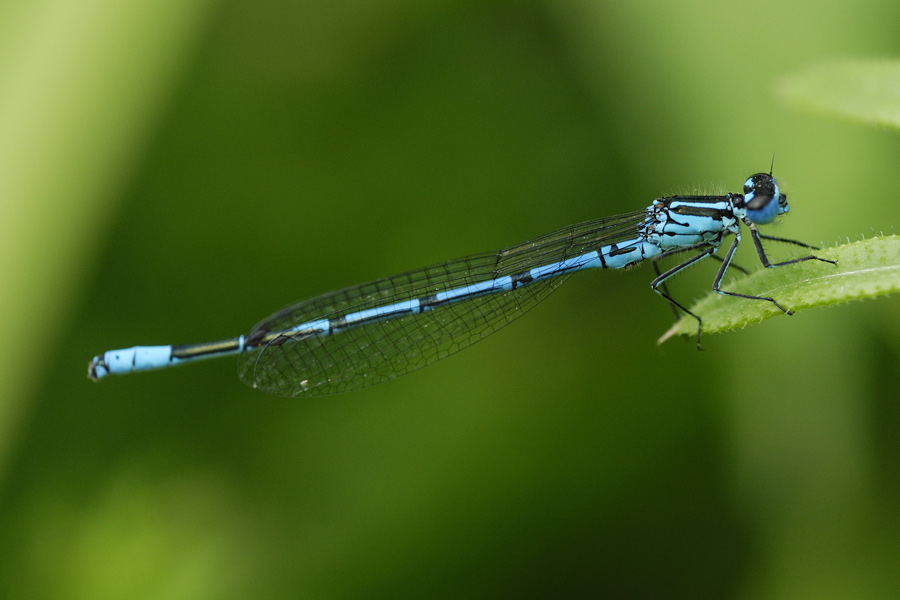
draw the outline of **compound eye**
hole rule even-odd
[[[747,208],[752,211],[761,210],[772,202],[773,196],[769,194],[760,194],[758,193],[753,195],[753,197],[746,202]]]
[[[752,204],[755,200],[757,206],[759,206],[775,195],[777,185],[774,179],[770,174],[760,173],[752,176],[744,183],[744,192],[745,198],[748,204]]]
[[[750,179],[746,180],[743,186],[743,192],[745,195],[749,194],[753,191],[754,187],[754,185],[753,178],[748,178]]]

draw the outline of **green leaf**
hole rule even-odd
[[[782,79],[777,88],[778,95],[795,106],[828,115],[844,117],[870,124],[883,125],[900,128],[900,61],[893,60],[844,61],[823,64]]]
[[[819,261],[808,261],[777,268],[763,269],[724,287],[729,291],[774,298],[786,308],[795,312],[808,308],[836,304],[864,298],[872,298],[900,291],[900,236],[894,235],[860,241],[815,252],[816,256],[838,262],[837,266]],[[712,292],[689,308],[703,319],[703,333],[716,333],[744,327],[784,313],[769,302],[729,297]],[[688,316],[682,318],[658,340],[660,344],[674,335],[696,335],[697,321]]]

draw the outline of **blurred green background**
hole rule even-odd
[[[0,314],[6,336],[0,352],[0,596],[11,598],[544,597],[723,598],[896,598],[900,592],[900,307],[897,297],[808,311],[726,335],[707,336],[702,354],[685,338],[654,345],[673,316],[648,287],[653,271],[583,273],[514,325],[463,353],[397,381],[351,394],[307,401],[270,397],[240,385],[231,359],[91,384],[84,376],[89,358],[101,351],[139,344],[190,343],[246,333],[258,320],[299,299],[451,258],[506,246],[578,221],[644,207],[653,197],[700,188],[733,190],[775,158],[775,171],[793,206],[774,234],[828,245],[900,224],[900,137],[894,132],[819,119],[780,105],[772,93],[780,77],[833,58],[898,56],[900,5],[895,2],[525,2],[194,0],[117,3],[99,0],[8,0],[0,6]],[[716,266],[694,268],[672,286],[686,303],[708,291]],[[741,264],[757,266],[751,247]]]

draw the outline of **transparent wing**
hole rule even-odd
[[[241,353],[238,366],[240,379],[249,385],[277,395],[302,396],[326,395],[358,389],[389,380],[435,362],[484,338],[525,313],[565,281],[569,274],[538,280],[510,291],[498,292],[444,304],[420,313],[403,315],[344,329],[325,335],[291,339],[278,344],[266,343]],[[634,239],[646,213],[640,211],[574,225],[497,252],[460,259],[330,293],[298,303],[267,318],[254,328],[247,339],[271,339],[273,333],[286,331],[298,325],[325,319],[337,319],[347,314],[429,296],[441,292],[520,273],[587,253],[604,245]]]

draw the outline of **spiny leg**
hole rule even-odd
[[[665,284],[665,281],[703,259],[713,255],[717,248],[715,247],[710,247],[693,257],[682,263],[657,276],[651,283],[651,288],[658,294],[667,300],[674,308],[678,317],[677,308],[697,320],[698,324],[697,341],[697,346],[698,350],[702,350],[700,343],[700,339],[702,328],[702,319],[672,298],[664,288],[660,290],[660,286]]]
[[[725,257],[714,281],[713,286],[713,290],[720,294],[735,297],[768,301],[772,303],[786,314],[791,315],[794,313],[786,309],[774,299],[770,297],[755,296],[726,291],[720,288],[722,282],[736,250],[741,240],[740,234],[736,234],[734,239]],[[767,266],[779,266],[781,265],[769,265],[767,260],[763,260],[763,264]],[[763,253],[760,258],[764,257]]]
[[[662,272],[660,268],[659,263],[658,256],[652,260],[653,267],[656,274],[656,280],[662,276]],[[681,316],[675,304],[671,303],[669,305],[673,312],[677,321]],[[665,298],[669,294],[666,283],[663,281],[661,284],[661,288]]]
[[[813,249],[821,249],[821,247],[809,244],[796,240],[767,235],[759,233],[759,237],[762,239],[773,241],[786,243],[806,248]]]
[[[660,259],[682,251],[680,250],[672,252],[668,252],[653,258],[652,262],[654,270],[658,278],[662,276],[662,272],[659,266],[659,261]],[[746,275],[748,275],[749,271],[739,265],[732,263],[729,267],[736,269]],[[674,304],[669,304],[677,320],[682,316]],[[669,293],[665,281],[663,281],[660,286],[663,292],[668,295]],[[710,254],[710,257],[722,263],[724,259],[716,254]],[[697,247],[702,247],[698,245]]]
[[[774,241],[784,242],[811,249],[817,249],[817,247],[794,240],[770,236],[763,235],[759,233],[755,225],[750,224],[748,225],[758,255],[762,264],[767,268],[773,268],[810,260],[816,260],[836,265],[836,261],[825,259],[811,255],[777,263],[770,263],[761,242],[761,238]]]
[[[749,270],[733,262],[728,266],[739,271],[745,275],[749,275]],[[725,258],[721,257],[716,254],[711,255],[711,259],[712,258],[720,262],[724,264]]]

